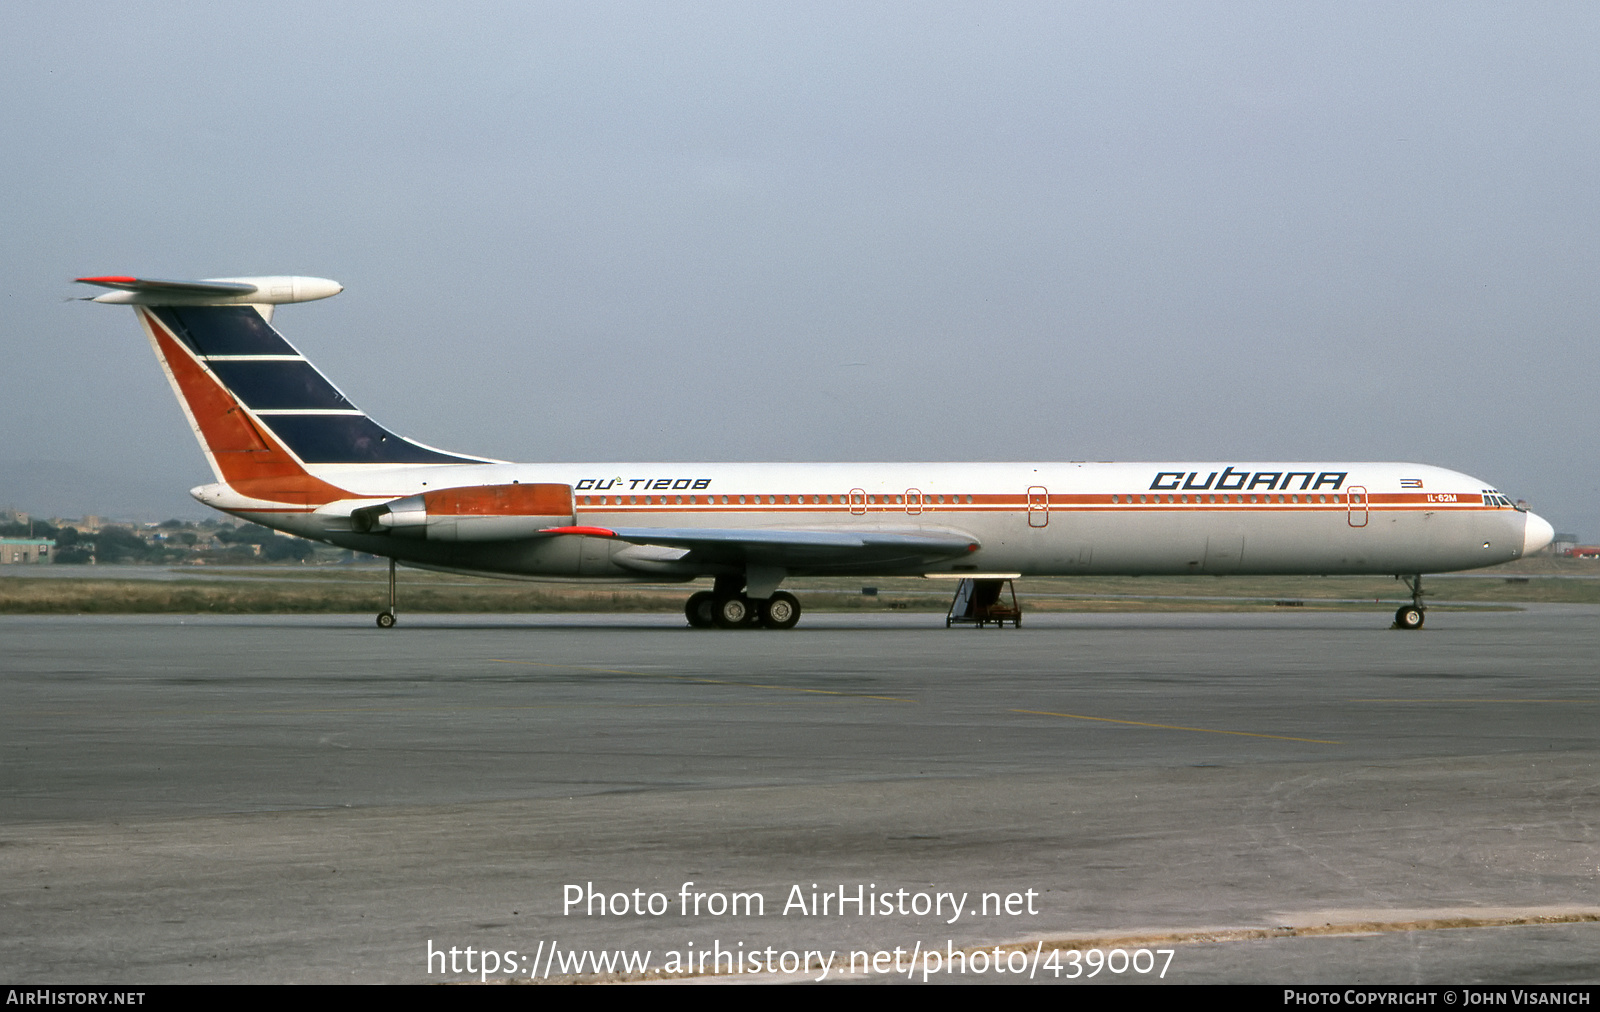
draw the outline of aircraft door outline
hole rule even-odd
[[[1369,499],[1367,490],[1364,486],[1354,485],[1347,488],[1347,522],[1351,528],[1361,528],[1367,526],[1369,519]]]
[[[1044,486],[1030,486],[1027,491],[1027,510],[1028,526],[1036,528],[1042,528],[1047,526],[1049,521],[1049,492]]]

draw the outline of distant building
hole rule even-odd
[[[53,563],[56,541],[51,539],[15,538],[0,538],[0,564],[32,564]]]
[[[1556,533],[1549,548],[1550,553],[1556,555],[1564,555],[1579,544],[1579,535],[1568,533]]]

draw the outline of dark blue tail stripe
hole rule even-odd
[[[469,459],[429,449],[392,434],[367,417],[358,415],[269,415],[261,419],[301,460],[309,464],[336,463],[384,463],[388,464],[463,463],[474,462]]]
[[[351,410],[353,405],[309,363],[303,360],[279,360],[275,361],[209,361],[208,366],[240,401],[255,410],[312,409],[331,410]]]
[[[205,307],[150,307],[150,311],[197,355],[237,400],[254,411],[354,411],[355,407],[250,306],[209,306]],[[302,461],[308,464],[356,463],[373,464],[478,463],[483,459],[461,456],[427,448],[390,432],[361,414],[269,414],[256,417]],[[266,355],[294,356],[276,360],[212,360],[211,356]]]
[[[202,357],[214,355],[267,354],[295,355],[299,354],[250,306],[210,306],[206,307],[151,307],[151,311],[194,352]]]

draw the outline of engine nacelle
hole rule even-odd
[[[360,533],[385,534],[438,541],[512,541],[536,536],[544,529],[571,525],[574,521],[572,486],[563,484],[515,484],[474,486],[435,490],[352,511],[350,515],[352,529]]]

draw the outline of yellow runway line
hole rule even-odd
[[[710,703],[702,702],[627,703],[592,701],[496,705],[468,705],[444,704],[421,706],[233,709],[127,710],[105,715],[108,720],[117,719],[130,715],[157,717],[263,715],[356,714],[433,714],[463,712],[494,712],[524,710],[581,709],[598,707],[615,708],[666,709],[682,707],[711,708],[760,707],[821,704],[828,700],[797,701],[725,702]],[[16,715],[26,717],[49,717],[82,716],[84,711],[48,711],[20,712]]]
[[[1540,703],[1561,704],[1579,704],[1600,702],[1596,699],[1505,699],[1483,698],[1451,699],[1446,698],[1428,699],[1382,698],[1357,698],[1348,701],[1358,703],[1482,703],[1505,704]]]
[[[1092,716],[1044,711],[1024,710],[1018,709],[1011,712],[1062,717],[1074,719],[1165,729],[1263,738],[1323,744],[1344,744],[1338,741],[1314,739],[1257,733],[1161,724]]]

